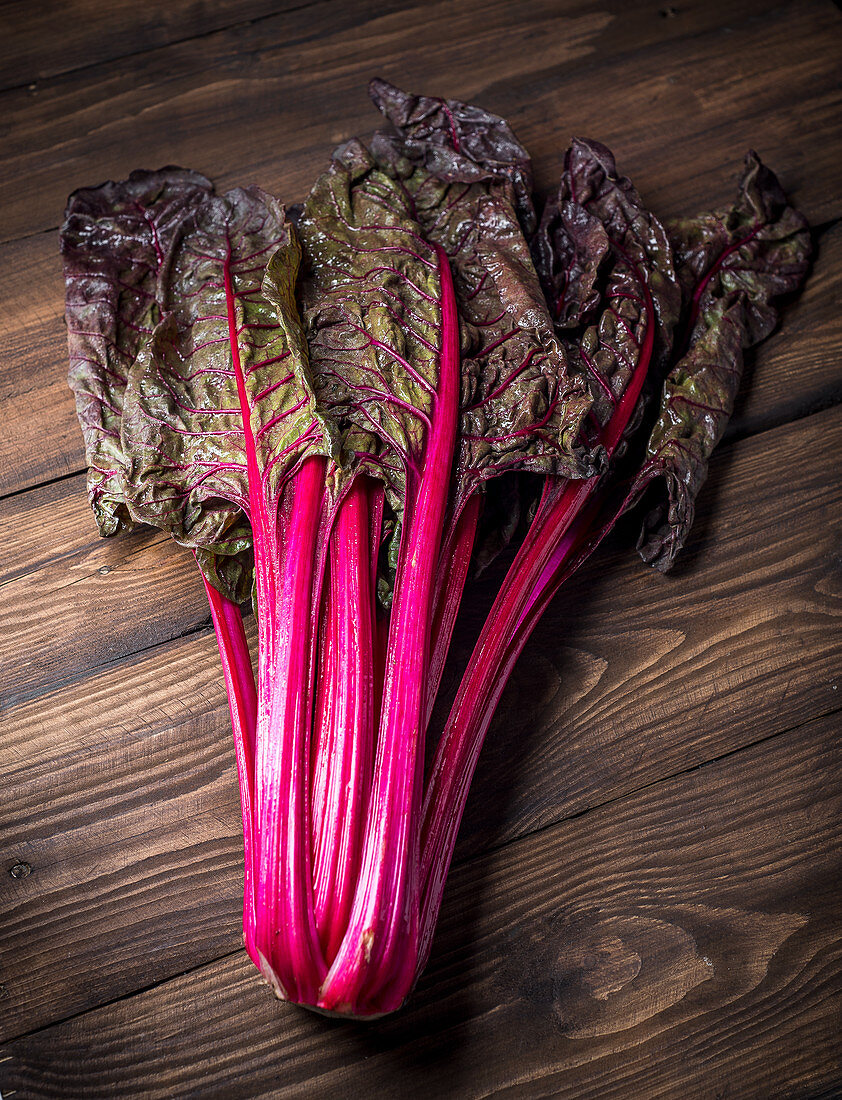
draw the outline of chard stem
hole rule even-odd
[[[329,962],[335,956],[346,929],[357,880],[361,841],[370,788],[374,741],[373,637],[368,489],[365,479],[357,476],[340,504],[330,540],[330,559],[325,622],[329,632],[326,668],[320,672],[320,700],[326,705],[324,715],[315,719],[324,726],[315,763],[314,802],[314,848],[313,867],[315,920],[325,957]]]
[[[424,727],[432,605],[439,548],[444,524],[458,417],[460,359],[458,322],[452,278],[445,253],[437,246],[442,316],[442,343],[439,382],[419,476],[410,478],[391,616],[382,708],[374,768],[374,780],[357,889],[347,931],[324,984],[319,1007],[353,1013],[362,1005],[368,1014],[397,1008],[409,993],[416,971],[419,909],[420,814],[424,756]]]
[[[428,727],[443,675],[446,659],[463,593],[472,554],[482,502],[478,494],[472,494],[466,502],[456,523],[450,527],[447,538],[439,556],[434,605],[430,662],[427,681],[427,697],[425,711],[425,729]]]
[[[257,961],[255,946],[254,851],[254,767],[257,714],[257,696],[253,669],[239,605],[224,596],[203,577],[221,660],[231,716],[241,800],[244,838],[244,885],[243,932],[245,945],[252,960]]]
[[[582,547],[595,548],[599,538],[586,541],[597,509],[593,498],[600,482],[597,478],[579,481],[547,477],[535,516],[525,539],[509,569],[474,648],[436,750],[424,800],[421,845],[421,900],[419,974],[429,957],[435,925],[459,827],[478,758],[497,705],[517,659],[544,610],[561,583],[583,559]],[[639,361],[601,436],[609,458],[613,456],[636,407],[653,354],[655,324],[654,309],[647,285],[643,283],[648,321]]]
[[[309,805],[309,749],[310,745],[313,599],[321,584],[317,567],[325,477],[325,460],[313,457],[306,459],[286,487],[281,504],[283,536],[276,587],[278,599],[273,625],[272,663],[265,676],[261,668],[256,771],[257,833],[261,841],[257,857],[257,936],[262,973],[285,999],[312,1004],[326,969],[315,925],[311,869],[311,837]]]

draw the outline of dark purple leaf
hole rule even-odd
[[[370,81],[369,91],[374,103],[395,128],[398,135],[397,151],[432,176],[444,182],[472,183],[487,180],[508,180],[511,185],[514,204],[526,235],[531,234],[536,226],[532,197],[533,185],[531,159],[504,119],[474,105],[433,97],[409,95],[380,78]],[[383,155],[383,147],[372,146],[376,157],[388,161],[394,160],[392,155]],[[390,135],[379,134],[376,141],[385,145]]]
[[[86,449],[89,497],[101,534],[108,535],[131,525],[121,484],[123,455],[120,426],[126,377],[139,351],[148,340],[164,306],[172,252],[186,224],[213,189],[209,181],[198,174],[176,168],[166,168],[156,172],[134,171],[127,180],[76,191],[70,196],[60,237],[66,284],[66,315],[70,361],[69,382],[74,392]]]
[[[662,224],[646,210],[629,179],[618,174],[613,156],[605,146],[593,141],[574,139],[567,153],[558,195],[546,204],[534,247],[537,265],[559,330],[588,376],[594,400],[594,414],[599,425],[605,425],[642,357],[649,359],[645,369],[658,368],[668,357],[680,303],[670,244]]]
[[[693,522],[696,496],[707,475],[708,461],[731,416],[743,369],[743,350],[765,338],[777,323],[776,299],[799,288],[808,270],[810,243],[807,221],[789,204],[774,174],[749,152],[736,201],[730,210],[678,221],[670,225],[687,312],[683,355],[665,381],[658,420],[651,434],[644,463],[635,480],[624,510],[636,504],[651,485],[658,499],[647,516],[639,544],[642,557],[663,572],[671,567]]]

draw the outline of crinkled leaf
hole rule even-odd
[[[546,203],[534,247],[536,261],[559,331],[568,340],[572,356],[577,354],[588,376],[594,400],[594,414],[599,424],[605,426],[642,358],[648,359],[644,369],[666,362],[680,306],[680,295],[674,270],[671,246],[663,226],[644,206],[629,179],[618,175],[613,155],[603,144],[576,138],[567,153],[558,195]]]
[[[730,210],[677,221],[671,225],[680,276],[688,307],[686,352],[665,380],[659,416],[648,442],[646,460],[634,482],[624,511],[636,504],[648,487],[657,482],[658,501],[647,517],[639,544],[642,557],[662,571],[669,569],[686,538],[694,517],[695,498],[707,475],[708,461],[731,416],[743,369],[743,350],[768,336],[777,322],[776,298],[798,290],[807,273],[810,245],[807,221],[788,202],[774,174],[762,165],[755,153],[749,151],[736,202]]]
[[[462,412],[453,511],[457,513],[466,499],[483,482],[512,470],[582,477],[594,472],[590,454],[580,444],[580,427],[591,401],[581,376],[569,373],[566,357],[553,333],[552,324],[518,216],[528,197],[531,174],[528,157],[504,121],[470,105],[408,95],[382,81],[373,81],[370,90],[375,102],[394,125],[398,133],[379,132],[372,142],[373,153],[406,192],[425,235],[445,250],[453,272],[459,309],[462,352]]]
[[[306,345],[293,296],[301,253],[296,235],[276,201],[255,187],[208,199],[199,212],[193,232],[185,236],[173,256],[169,299],[172,307],[131,370],[123,420],[123,441],[128,463],[126,482],[128,504],[134,519],[167,529],[182,545],[193,548],[210,581],[226,593],[242,598],[247,581],[253,526],[273,531],[284,481],[305,455],[331,452],[331,430],[317,409],[309,377]],[[263,276],[270,255],[273,259],[269,302],[263,291]]]
[[[445,182],[468,183],[491,179],[510,180],[515,207],[527,236],[534,231],[536,219],[532,199],[533,183],[531,158],[504,119],[474,105],[433,97],[410,95],[381,79],[373,79],[369,86],[370,95],[377,106],[398,131],[406,155],[430,175]]]
[[[607,259],[609,251],[608,234],[600,219],[578,203],[560,196],[547,201],[538,232],[534,237],[532,245],[537,267],[541,274],[545,294],[554,322],[559,329],[574,329],[594,315],[601,301],[603,288],[598,282],[600,269]],[[562,183],[562,193],[569,195],[572,186]]]
[[[69,199],[60,237],[66,285],[66,315],[70,364],[69,379],[85,441],[89,497],[101,534],[108,535],[131,525],[121,482],[123,459],[120,426],[127,375],[137,355],[150,336],[166,299],[171,257],[183,229],[212,190],[211,182],[198,174],[176,168],[166,168],[159,171],[134,171],[127,180],[75,191]]]
[[[321,407],[335,420],[342,433],[343,448],[385,481],[396,513],[406,490],[406,479],[418,471],[435,402],[441,349],[441,308],[437,253],[423,236],[404,190],[377,166],[363,145],[353,140],[335,151],[331,165],[310,191],[298,225],[305,258],[299,292],[316,394]]]

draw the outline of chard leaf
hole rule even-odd
[[[638,545],[642,557],[663,572],[671,567],[686,538],[694,517],[695,499],[706,478],[709,458],[730,419],[743,371],[743,350],[765,338],[777,324],[776,298],[798,290],[807,273],[810,245],[807,221],[788,202],[774,174],[762,165],[755,152],[748,152],[735,205],[729,210],[678,221],[670,225],[687,312],[682,355],[665,380],[659,415],[648,442],[645,462],[637,475],[623,510],[633,507],[651,485],[656,501],[646,518]]]
[[[88,495],[102,536],[132,526],[121,482],[123,459],[120,429],[124,395],[129,369],[157,323],[165,301],[172,253],[186,225],[213,189],[209,181],[198,174],[176,168],[166,168],[156,172],[134,171],[127,180],[76,191],[70,196],[60,236],[66,286],[66,316],[70,362],[69,383],[75,395],[77,412],[84,436],[88,474]]]
[[[376,78],[370,82],[369,91],[376,106],[390,121],[398,132],[403,154],[433,177],[447,183],[469,183],[492,179],[509,180],[515,206],[524,231],[528,235],[534,232],[536,220],[532,199],[533,183],[531,158],[504,119],[476,106],[458,101],[408,94],[383,80]],[[379,135],[379,141],[389,140],[385,135]]]
[[[241,600],[249,580],[253,527],[271,548],[276,537],[278,503],[284,482],[305,455],[330,453],[333,433],[317,408],[309,373],[306,344],[295,304],[294,292],[301,247],[278,202],[255,187],[208,199],[199,211],[193,231],[184,236],[172,259],[169,300],[173,308],[158,326],[130,373],[123,420],[123,444],[127,459],[126,492],[132,518],[168,530],[179,543],[194,550],[208,580],[227,595]],[[269,256],[274,258],[264,294],[263,277]]]
[[[421,232],[405,191],[378,167],[361,142],[352,141],[335,150],[331,165],[311,189],[298,223],[305,258],[299,292],[316,396],[322,409],[336,422],[346,456],[385,481],[395,515],[400,515],[403,498],[420,470],[438,384],[442,323],[437,253]]]
[[[378,132],[371,147],[379,162],[396,179],[407,196],[426,236],[444,249],[452,268],[460,317],[462,365],[461,423],[453,511],[457,516],[467,497],[486,481],[513,470],[581,477],[594,472],[590,454],[580,444],[580,428],[591,401],[581,376],[570,373],[564,351],[554,336],[552,324],[518,216],[528,209],[528,221],[535,221],[531,211],[531,171],[529,159],[504,120],[467,104],[408,95],[378,79],[369,87],[375,103],[396,127],[397,133]]]
[[[601,266],[608,261],[609,243],[607,231],[598,217],[570,198],[563,198],[561,194],[570,195],[572,180],[568,178],[567,186],[562,181],[562,193],[546,204],[538,232],[533,240],[536,265],[541,274],[546,298],[556,326],[563,330],[577,328],[585,319],[592,319],[602,297],[602,288],[597,282]]]
[[[672,333],[679,314],[680,298],[669,239],[661,223],[645,209],[631,181],[617,173],[614,157],[606,147],[594,141],[574,139],[568,152],[558,194],[546,204],[534,247],[536,261],[560,334],[566,335],[572,355],[577,355],[589,379],[594,400],[593,415],[597,424],[606,427],[631,377],[645,359],[643,370],[666,362],[672,343]]]

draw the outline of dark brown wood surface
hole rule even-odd
[[[0,410],[0,609],[0,1039],[0,1095],[8,1097],[416,1097],[811,1098],[842,1096],[842,753],[842,384],[840,127],[842,16],[830,0],[771,5],[739,0],[662,4],[572,0],[345,3],[265,1],[7,3],[0,4]],[[817,254],[805,294],[785,307],[780,328],[751,358],[733,423],[714,461],[685,558],[669,578],[647,571],[620,530],[556,600],[518,665],[501,703],[470,797],[432,960],[409,1007],[393,1018],[368,1027],[325,1020],[275,1002],[240,947],[241,831],[227,708],[205,597],[192,562],[153,530],[100,541],[85,499],[82,446],[68,389],[56,228],[69,190],[168,162],[188,164],[227,184],[257,182],[291,201],[301,197],[335,142],[375,127],[364,84],[375,72],[420,90],[474,99],[508,116],[534,155],[539,187],[549,189],[572,132],[605,140],[656,211],[668,215],[728,200],[746,146],[758,148],[814,223]],[[493,591],[492,578],[473,588],[444,686],[451,687]]]

